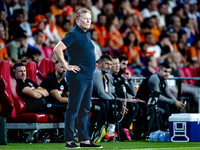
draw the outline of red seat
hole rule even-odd
[[[10,69],[10,65],[8,61],[2,61],[0,64],[0,95],[1,99],[0,97],[1,109],[1,115],[3,116],[7,116],[13,118],[11,117],[16,117],[14,103],[11,97],[12,97],[12,94],[10,88],[10,84],[5,81],[8,81],[9,79]],[[7,69],[4,68],[7,67]]]
[[[126,70],[130,72],[132,78],[134,75],[134,73],[132,67],[127,67],[127,69]]]
[[[27,78],[31,80],[36,83],[37,83],[36,74],[37,67],[35,62],[31,61],[32,62],[28,62],[26,65],[26,70]]]
[[[0,64],[0,78],[1,98],[2,116],[9,117],[13,122],[36,123],[43,123],[47,122],[47,115],[44,113],[39,113],[41,114],[35,113],[24,113],[26,106],[25,102],[17,95],[16,90],[16,80],[10,76],[10,65],[8,61],[2,61]]]
[[[184,71],[186,75],[186,77],[195,77],[195,74],[193,70],[192,69],[192,68],[187,67],[183,69],[185,70]],[[189,84],[194,85],[196,84],[196,81],[194,80],[187,80]]]
[[[55,63],[49,59],[48,58],[44,58],[44,60],[43,58],[39,66],[38,71],[38,77],[42,80],[44,80],[47,76],[48,74],[54,71],[55,67]]]
[[[185,74],[184,68],[179,68],[179,72],[181,77],[186,77],[186,72]],[[188,81],[186,80],[184,80],[184,83],[188,83]]]

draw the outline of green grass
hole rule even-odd
[[[99,144],[103,146],[103,149],[116,149],[114,150],[121,149],[127,149],[125,150],[135,149],[156,150],[163,149],[186,150],[190,149],[191,150],[200,150],[200,142],[179,143],[170,143],[172,142],[166,143],[162,143],[148,142],[144,142],[132,141],[130,142],[114,142],[116,143],[110,142],[107,143],[103,142]],[[65,143],[32,143],[34,144],[26,143],[9,143],[6,145],[0,145],[0,150],[60,150],[65,149]],[[88,149],[83,149],[86,150]]]

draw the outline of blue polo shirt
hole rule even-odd
[[[75,27],[67,33],[63,39],[61,41],[66,45],[67,49],[68,57],[68,61],[69,65],[76,65],[80,66],[81,70],[76,73],[75,73],[71,71],[67,71],[67,77],[69,76],[73,76],[90,79],[93,79],[93,76],[95,68],[95,61],[94,46],[91,41],[91,35],[89,31],[85,32],[77,25],[75,25]]]

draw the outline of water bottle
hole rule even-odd
[[[153,131],[150,135],[150,140],[148,141],[153,142],[158,142],[158,133],[154,132]]]
[[[158,142],[165,142],[165,134],[166,136],[165,132],[161,131],[158,136]]]
[[[171,141],[170,138],[170,132],[166,132],[165,137],[165,142],[170,142]]]

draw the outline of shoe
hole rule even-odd
[[[93,144],[91,141],[89,144],[82,143],[80,144],[80,148],[104,148],[102,146]]]
[[[95,139],[94,140],[95,143],[100,143],[102,139],[106,134],[106,127],[107,126],[103,125],[100,131],[100,132],[99,136]]]
[[[130,134],[129,130],[124,128],[121,129],[124,134],[125,134],[127,140],[128,139],[130,141],[131,141]]]
[[[76,142],[72,142],[71,144],[66,143],[65,149],[72,149],[81,148],[79,146],[74,143]]]
[[[106,134],[104,137],[107,139],[113,138],[114,137],[118,137],[118,136],[114,130],[112,137],[111,135],[110,137],[107,131]]]

